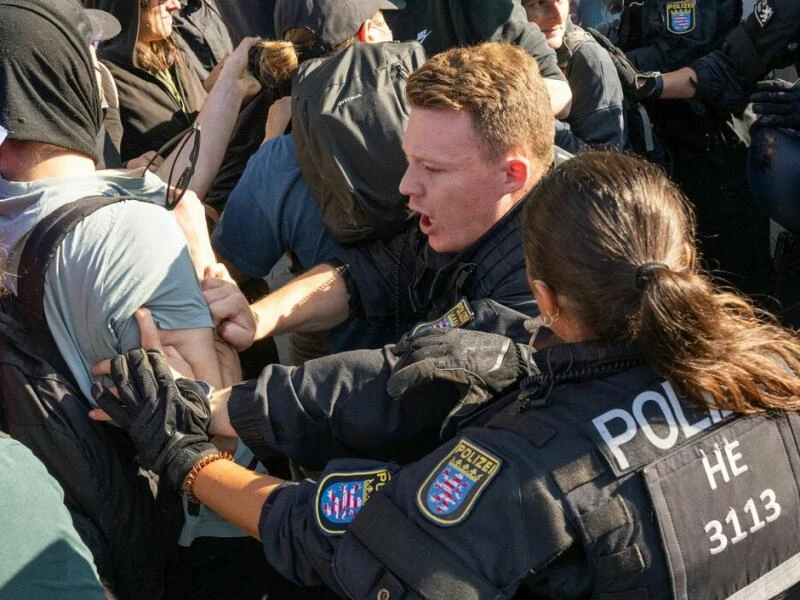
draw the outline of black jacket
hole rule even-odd
[[[528,22],[525,11],[518,0],[407,0],[406,7],[401,10],[384,11],[384,16],[392,31],[396,41],[420,41],[429,57],[453,47],[472,45],[487,41],[502,41],[517,44],[537,60],[542,77],[563,80],[565,76],[559,71],[554,51],[550,49],[544,36],[536,25]]]
[[[398,359],[392,344],[379,349],[339,353],[308,361],[300,368],[275,364],[266,366],[258,378],[233,387],[228,407],[229,416],[241,439],[263,460],[278,455],[286,456],[307,469],[320,470],[333,458],[367,458],[407,463],[420,458],[441,444],[443,423],[459,400],[458,391],[448,384],[434,384],[394,400],[387,394],[387,382]],[[514,312],[492,301],[481,304],[474,322],[466,327],[488,332],[503,329],[502,320],[519,318]]]
[[[627,145],[623,90],[613,62],[607,52],[587,33],[568,19],[563,44],[557,51],[559,65],[565,73],[573,95],[572,108],[566,121],[556,121],[556,145],[572,153],[591,146],[609,147],[622,151]]]
[[[751,594],[772,581],[774,594],[799,581],[792,559],[800,550],[795,525],[800,517],[800,495],[794,474],[800,466],[800,418],[796,413],[738,416],[705,407],[676,394],[675,388],[655,375],[634,349],[588,343],[556,345],[534,354],[534,376],[523,381],[520,391],[495,401],[493,414],[482,414],[452,440],[414,464],[401,468],[391,463],[354,459],[332,461],[316,482],[283,485],[263,506],[259,527],[267,559],[277,570],[303,584],[326,584],[347,598],[511,598],[524,587],[528,597],[721,598],[742,590]]]
[[[187,105],[187,112],[181,110],[162,82],[135,62],[134,54],[140,15],[139,2],[129,0],[87,0],[87,7],[102,9],[116,16],[123,26],[122,31],[117,37],[101,44],[98,54],[113,76],[118,88],[122,129],[122,140],[113,140],[119,148],[123,162],[137,157],[145,152],[159,149],[167,142],[191,126],[205,99],[206,93],[198,76],[184,55],[173,69],[173,76]]]
[[[182,8],[175,18],[175,28],[180,37],[185,43],[184,50],[190,57],[199,77],[204,80],[210,71],[229,54],[234,50],[231,36],[218,6],[215,0],[181,0]]]
[[[347,268],[344,272],[350,298],[350,314],[383,329],[384,337],[380,345],[395,341],[418,322],[439,318],[465,297],[476,312],[483,313],[479,306],[490,300],[516,313],[516,318],[504,318],[493,331],[521,341],[527,341],[522,325],[525,318],[539,314],[527,281],[519,217],[524,199],[497,223],[470,247],[455,255],[442,255],[432,250],[416,224],[388,242],[376,242],[344,250],[336,258]]]

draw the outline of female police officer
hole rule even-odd
[[[522,587],[545,597],[587,597],[591,594],[622,598],[771,596],[800,581],[799,556],[800,496],[796,480],[800,469],[800,344],[792,334],[760,319],[744,298],[717,290],[697,269],[691,217],[679,192],[657,168],[629,156],[590,151],[557,167],[531,192],[524,224],[529,274],[545,323],[564,341],[533,353],[519,391],[491,402],[450,441],[417,462],[404,467],[367,460],[341,459],[330,462],[317,482],[292,483],[248,471],[227,460],[207,441],[208,410],[199,390],[188,380],[173,381],[160,354],[135,351],[112,360],[112,375],[119,390],[119,401],[106,392],[97,401],[132,436],[142,462],[262,541],[267,558],[279,571],[304,584],[324,583],[343,595],[356,598],[508,598]]]

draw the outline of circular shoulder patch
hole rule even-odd
[[[392,478],[387,468],[368,471],[329,474],[317,485],[317,495],[315,503],[315,510],[317,523],[321,530],[331,535],[341,535],[347,530],[347,526],[353,521],[369,498]]]

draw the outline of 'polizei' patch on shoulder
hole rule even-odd
[[[462,327],[474,320],[475,316],[465,296],[456,305],[451,308],[441,317],[433,321],[418,323],[411,331],[412,336],[423,334],[435,329],[450,329]]]
[[[423,516],[441,526],[451,526],[462,522],[470,513],[478,498],[498,472],[502,464],[502,460],[468,440],[462,438],[451,452],[440,461],[418,490],[417,495],[417,505]]]
[[[668,2],[666,5],[666,22],[668,31],[675,34],[685,34],[694,30],[696,26],[696,0],[684,0],[675,2]]]
[[[390,473],[386,468],[369,471],[342,473],[332,473],[328,475],[318,484],[315,505],[316,518],[318,526],[326,533],[334,535],[341,535],[346,531],[348,526],[356,517],[364,505],[374,493],[386,484],[392,478]]]

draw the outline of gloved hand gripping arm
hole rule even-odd
[[[394,367],[387,383],[387,392],[396,399],[406,394],[424,394],[442,382],[451,382],[460,395],[457,404],[448,417],[465,416],[513,385],[524,375],[528,357],[527,347],[501,335],[462,329],[436,329],[423,334],[404,337],[395,347],[394,352],[401,358]]]
[[[264,502],[284,481],[254,472],[236,464],[231,460],[216,460],[209,462],[210,458],[224,456],[209,440],[208,429],[210,418],[209,404],[202,387],[188,379],[173,380],[167,360],[159,352],[136,349],[111,360],[110,373],[117,390],[118,397],[106,390],[98,394],[95,399],[100,407],[129,434],[137,451],[137,459],[140,464],[164,477],[176,489],[183,489],[188,475],[193,471],[192,488],[186,490],[216,511],[224,518],[252,536],[259,538],[258,524]]]
[[[792,83],[778,79],[760,81],[756,86],[756,91],[752,96],[753,110],[759,117],[754,125],[761,126],[800,130],[800,79]]]

